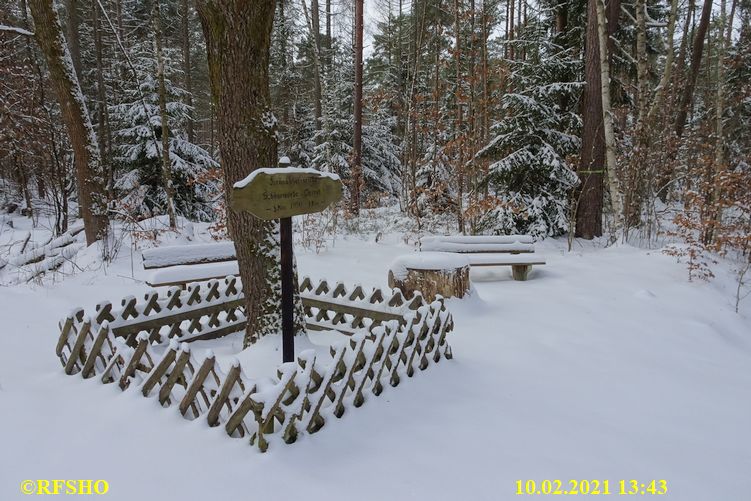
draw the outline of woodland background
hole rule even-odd
[[[418,225],[436,215],[449,215],[457,232],[594,238],[604,235],[608,241],[651,242],[667,232],[683,243],[671,251],[688,258],[690,273],[708,278],[711,255],[731,253],[747,264],[751,237],[751,7],[749,0],[633,0],[543,0],[378,0],[368,6],[371,21],[364,51],[362,0],[280,0],[260,2],[274,11],[269,47],[270,112],[263,115],[264,126],[272,131],[279,156],[288,156],[293,164],[338,173],[348,188],[340,209],[346,217],[356,217],[360,208],[397,204]],[[109,220],[135,220],[166,214],[174,227],[177,216],[217,223],[219,236],[224,226],[227,165],[222,172],[222,121],[228,119],[212,97],[206,34],[212,22],[202,11],[222,2],[175,0],[0,0],[0,199],[7,210],[52,214],[57,234],[65,231],[72,217],[83,216],[89,244],[102,236]],[[239,17],[244,7],[232,4]]]

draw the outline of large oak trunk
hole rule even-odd
[[[239,2],[228,0],[197,0],[197,7],[206,40],[211,88],[218,122],[219,142],[226,200],[230,200],[233,185],[257,168],[275,166],[277,162],[276,122],[271,110],[269,86],[269,50],[274,11],[274,0],[255,0],[251,2]],[[280,304],[281,300],[279,237],[278,221],[263,221],[246,212],[238,212],[230,208],[228,203],[228,230],[234,242],[247,302],[246,314],[248,318],[245,345],[249,345],[262,336],[281,332]],[[301,325],[298,307],[297,324]]]

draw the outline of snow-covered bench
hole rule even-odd
[[[458,253],[465,254],[469,260],[470,266],[511,266],[514,280],[522,281],[526,280],[533,265],[546,265],[545,259],[534,251],[534,238],[527,235],[509,235],[507,236],[447,236],[425,237],[421,239],[420,251],[428,251]]]
[[[144,270],[154,270],[147,281],[148,285],[153,287],[166,286],[179,286],[184,287],[189,283],[240,275],[235,253],[234,243],[230,241],[205,244],[168,246],[145,250],[142,254]]]

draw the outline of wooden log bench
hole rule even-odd
[[[213,279],[219,279],[229,276],[239,276],[239,271],[235,253],[234,243],[230,241],[204,244],[167,246],[142,251],[143,266],[145,270],[154,270],[147,280],[147,284],[152,287],[171,286],[179,286],[184,288],[190,283],[207,281]]]
[[[533,265],[543,265],[547,263],[543,257],[535,253],[533,237],[525,235],[509,235],[507,236],[445,236],[423,237],[420,242],[420,251],[456,253],[466,255],[470,265],[474,267],[499,266],[511,266],[513,279],[519,281],[526,281]]]

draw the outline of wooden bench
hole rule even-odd
[[[180,286],[184,288],[188,283],[205,281],[240,275],[235,253],[234,243],[230,241],[204,244],[167,246],[142,251],[143,266],[145,270],[154,270],[147,281],[148,285],[153,287],[168,286]]]
[[[420,242],[420,251],[428,251],[458,253],[465,254],[469,260],[470,266],[511,266],[513,279],[519,281],[527,280],[528,275],[533,265],[546,265],[545,259],[534,252],[534,240],[531,236],[523,235],[510,235],[508,236],[447,236],[423,237]]]

